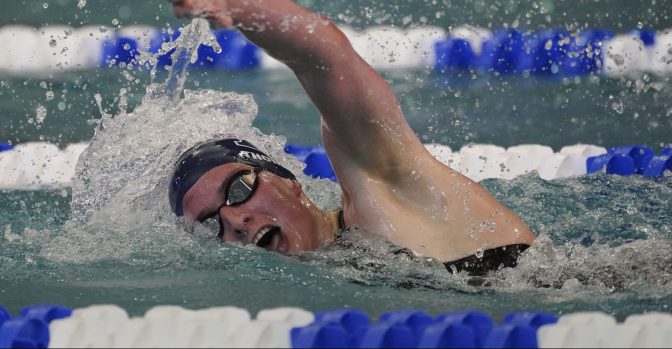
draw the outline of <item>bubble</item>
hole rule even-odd
[[[35,120],[39,127],[44,121],[47,115],[47,110],[44,106],[40,105],[36,108],[36,115]]]
[[[480,259],[483,258],[484,254],[484,250],[479,248],[476,252],[476,254],[475,252],[476,257]]]
[[[43,3],[42,7],[45,9],[48,9],[49,5],[48,3]]]
[[[86,6],[87,2],[86,0],[79,0],[77,4],[77,7],[80,9],[84,8]]]
[[[616,99],[618,100],[613,101],[611,105],[612,109],[618,113],[619,115],[624,113],[624,104],[622,100],[620,99]]]

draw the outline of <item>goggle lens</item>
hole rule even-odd
[[[257,186],[257,173],[254,171],[243,171],[232,178],[229,184],[226,194],[226,206],[232,206],[241,204],[250,199]]]

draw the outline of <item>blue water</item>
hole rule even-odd
[[[171,214],[165,201],[165,180],[174,146],[188,138],[222,130],[235,130],[278,146],[284,141],[308,145],[320,143],[318,114],[291,74],[284,71],[191,71],[186,86],[196,103],[162,112],[159,104],[143,101],[151,79],[148,72],[104,68],[42,77],[5,76],[0,85],[0,139],[16,143],[41,140],[63,145],[92,139],[103,113],[116,116],[105,119],[105,132],[99,129],[95,149],[124,149],[128,160],[108,154],[93,156],[77,170],[95,180],[74,189],[54,191],[0,191],[0,303],[15,312],[28,303],[56,303],[73,307],[114,302],[136,315],[157,304],[179,304],[191,309],[234,304],[252,311],[277,306],[300,306],[314,311],[350,306],[375,314],[392,309],[415,308],[433,313],[476,308],[498,316],[512,310],[531,309],[562,313],[583,310],[603,310],[620,317],[651,310],[668,311],[672,303],[672,288],[669,283],[672,266],[672,179],[597,175],[546,182],[533,173],[511,181],[487,180],[481,184],[520,215],[539,236],[537,244],[522,258],[519,268],[499,272],[474,285],[474,279],[447,274],[441,265],[390,254],[391,245],[358,232],[346,237],[356,248],[331,247],[294,256],[283,256],[248,247],[218,244],[205,228],[190,236]],[[630,143],[645,144],[657,149],[670,144],[672,101],[669,78],[645,76],[618,79],[593,77],[574,80],[527,78],[517,76],[443,75],[423,70],[385,72],[411,124],[423,141],[445,144],[457,149],[466,143],[491,143],[503,146],[531,143],[550,145],[555,149],[580,142],[608,147]],[[535,8],[534,2],[457,2],[449,4],[381,2],[368,7],[365,2],[334,1],[315,4],[337,20],[358,26],[403,23],[410,12],[411,23],[448,25],[469,23],[500,27],[518,20],[531,27],[606,27],[616,30],[641,25],[658,29],[672,27],[665,4],[642,6],[613,1],[591,2],[545,1]],[[107,24],[117,17],[124,23],[146,23],[159,26],[170,19],[166,8],[152,2],[120,2],[118,7],[90,0],[81,12],[68,12],[62,2],[50,1],[46,10],[29,2],[26,13],[10,7],[11,23]],[[339,205],[333,183],[304,179],[307,190],[325,208]],[[49,111],[40,127],[29,121],[40,104]],[[194,128],[180,134],[180,122],[186,122]],[[213,113],[213,120],[197,112],[201,107]],[[95,94],[101,95],[102,113],[95,101]],[[138,118],[128,117],[122,111],[137,112]],[[167,77],[161,72],[155,83]],[[55,99],[44,97],[51,90]],[[578,10],[582,5],[595,11]],[[240,93],[223,95],[216,91]]]

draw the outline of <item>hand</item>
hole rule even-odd
[[[201,17],[207,19],[213,27],[224,28],[229,28],[233,27],[233,19],[228,13],[229,11],[228,0],[167,0],[172,4],[175,15],[179,18],[188,18]]]

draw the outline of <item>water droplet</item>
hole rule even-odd
[[[56,47],[57,43],[57,41],[56,40],[52,38],[49,42],[49,46],[52,47]]]
[[[614,101],[613,101],[611,106],[613,110],[617,112],[619,115],[624,113],[624,105],[621,99],[619,99]]]
[[[42,7],[45,9],[47,9],[49,6],[49,4],[47,3],[43,3]]]
[[[130,50],[131,47],[129,43],[126,43],[126,45],[125,43],[123,47],[125,51],[126,49],[127,51]]]
[[[100,26],[99,29],[100,32],[103,33],[107,32],[108,31],[107,27],[103,26]]]
[[[636,27],[637,25],[637,28],[641,30],[642,28],[643,30],[644,24],[640,21],[638,21]]]
[[[81,9],[86,6],[86,0],[79,0],[77,4],[77,6],[80,10]]]
[[[45,107],[41,105],[39,105],[36,109],[36,117],[35,119],[38,126],[42,124],[46,117],[47,113],[47,111]],[[31,117],[31,119],[29,121],[33,119]]]
[[[119,25],[119,20],[115,18],[116,19],[113,19],[111,23],[116,26]]]

